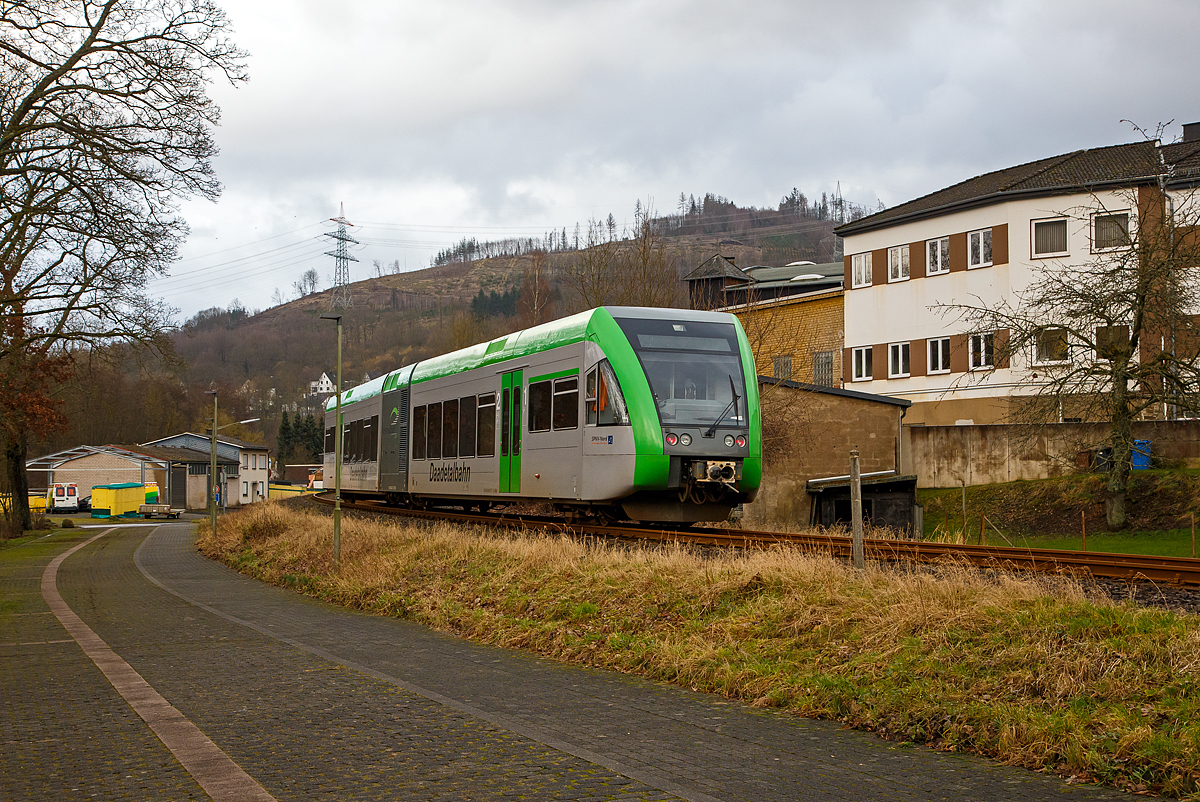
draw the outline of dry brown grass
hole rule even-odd
[[[533,533],[512,534],[440,524],[343,519],[341,573],[333,574],[330,520],[264,504],[223,521],[215,539],[203,529],[200,549],[254,576],[356,608],[407,618],[485,642],[639,674],[805,715],[835,718],[888,737],[989,754],[1001,760],[1123,786],[1180,795],[1197,794],[1196,754],[1200,754],[1200,622],[1198,618],[1093,599],[1081,583],[1066,579],[989,573],[958,565],[907,569],[873,566],[859,572],[838,561],[786,547],[713,556],[679,546],[631,546]]]

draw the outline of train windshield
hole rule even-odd
[[[634,319],[617,318],[618,322],[637,354],[653,391],[663,426],[707,426],[745,427],[747,423],[746,393],[736,332],[732,323]]]

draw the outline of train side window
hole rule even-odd
[[[476,418],[477,400],[475,396],[468,396],[459,399],[459,456],[464,458],[475,456],[477,430],[476,425]]]
[[[495,427],[496,423],[495,416],[496,397],[494,393],[480,395],[478,399],[477,422],[477,433],[476,440],[478,457],[491,457],[495,455]]]
[[[379,415],[373,415],[370,420],[370,431],[368,443],[368,461],[378,461],[378,435]]]
[[[443,424],[442,457],[446,459],[452,459],[457,457],[459,410],[459,403],[456,398],[443,402]]]
[[[598,368],[594,368],[587,373],[585,388],[586,424],[595,426],[598,422],[598,414],[596,402],[598,378]]]
[[[428,414],[427,450],[429,459],[440,459],[442,454],[442,404],[438,403],[428,404]]]
[[[547,380],[534,383],[529,385],[529,418],[528,431],[533,432],[549,431],[551,427],[551,416],[553,389],[551,381]]]
[[[554,385],[553,410],[553,429],[558,430],[578,429],[578,377],[572,377],[555,380]]]
[[[502,392],[501,415],[501,429],[500,442],[501,456],[505,457],[509,455],[510,405],[510,390],[504,389]]]
[[[325,434],[324,453],[333,453],[335,449],[335,431],[334,427],[327,427],[325,430]]]
[[[426,458],[426,406],[413,407],[412,414],[412,459],[417,460],[422,460]]]
[[[629,425],[629,418],[622,392],[608,361],[604,359],[587,375],[586,396],[586,420],[589,425],[611,426],[616,425]]]
[[[353,430],[352,423],[344,423],[342,430],[342,462],[346,463],[351,461],[352,448],[353,444],[352,436]]]

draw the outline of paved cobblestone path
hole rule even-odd
[[[71,609],[157,691],[278,800],[643,800],[850,800],[883,799],[1072,800],[1129,799],[1112,790],[1065,785],[1061,780],[969,757],[901,747],[831,724],[754,711],[725,700],[617,674],[548,662],[529,654],[473,644],[408,623],[344,610],[248,579],[195,553],[190,523],[173,523],[154,528],[117,529],[65,559],[58,572],[58,590]],[[206,799],[204,792],[110,685],[50,613],[37,588],[44,568],[54,556],[94,534],[63,534],[0,552],[0,742],[0,799]]]

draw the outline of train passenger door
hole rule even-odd
[[[499,486],[498,491],[502,493],[519,493],[521,488],[521,403],[523,371],[518,370],[502,374],[501,399]]]

